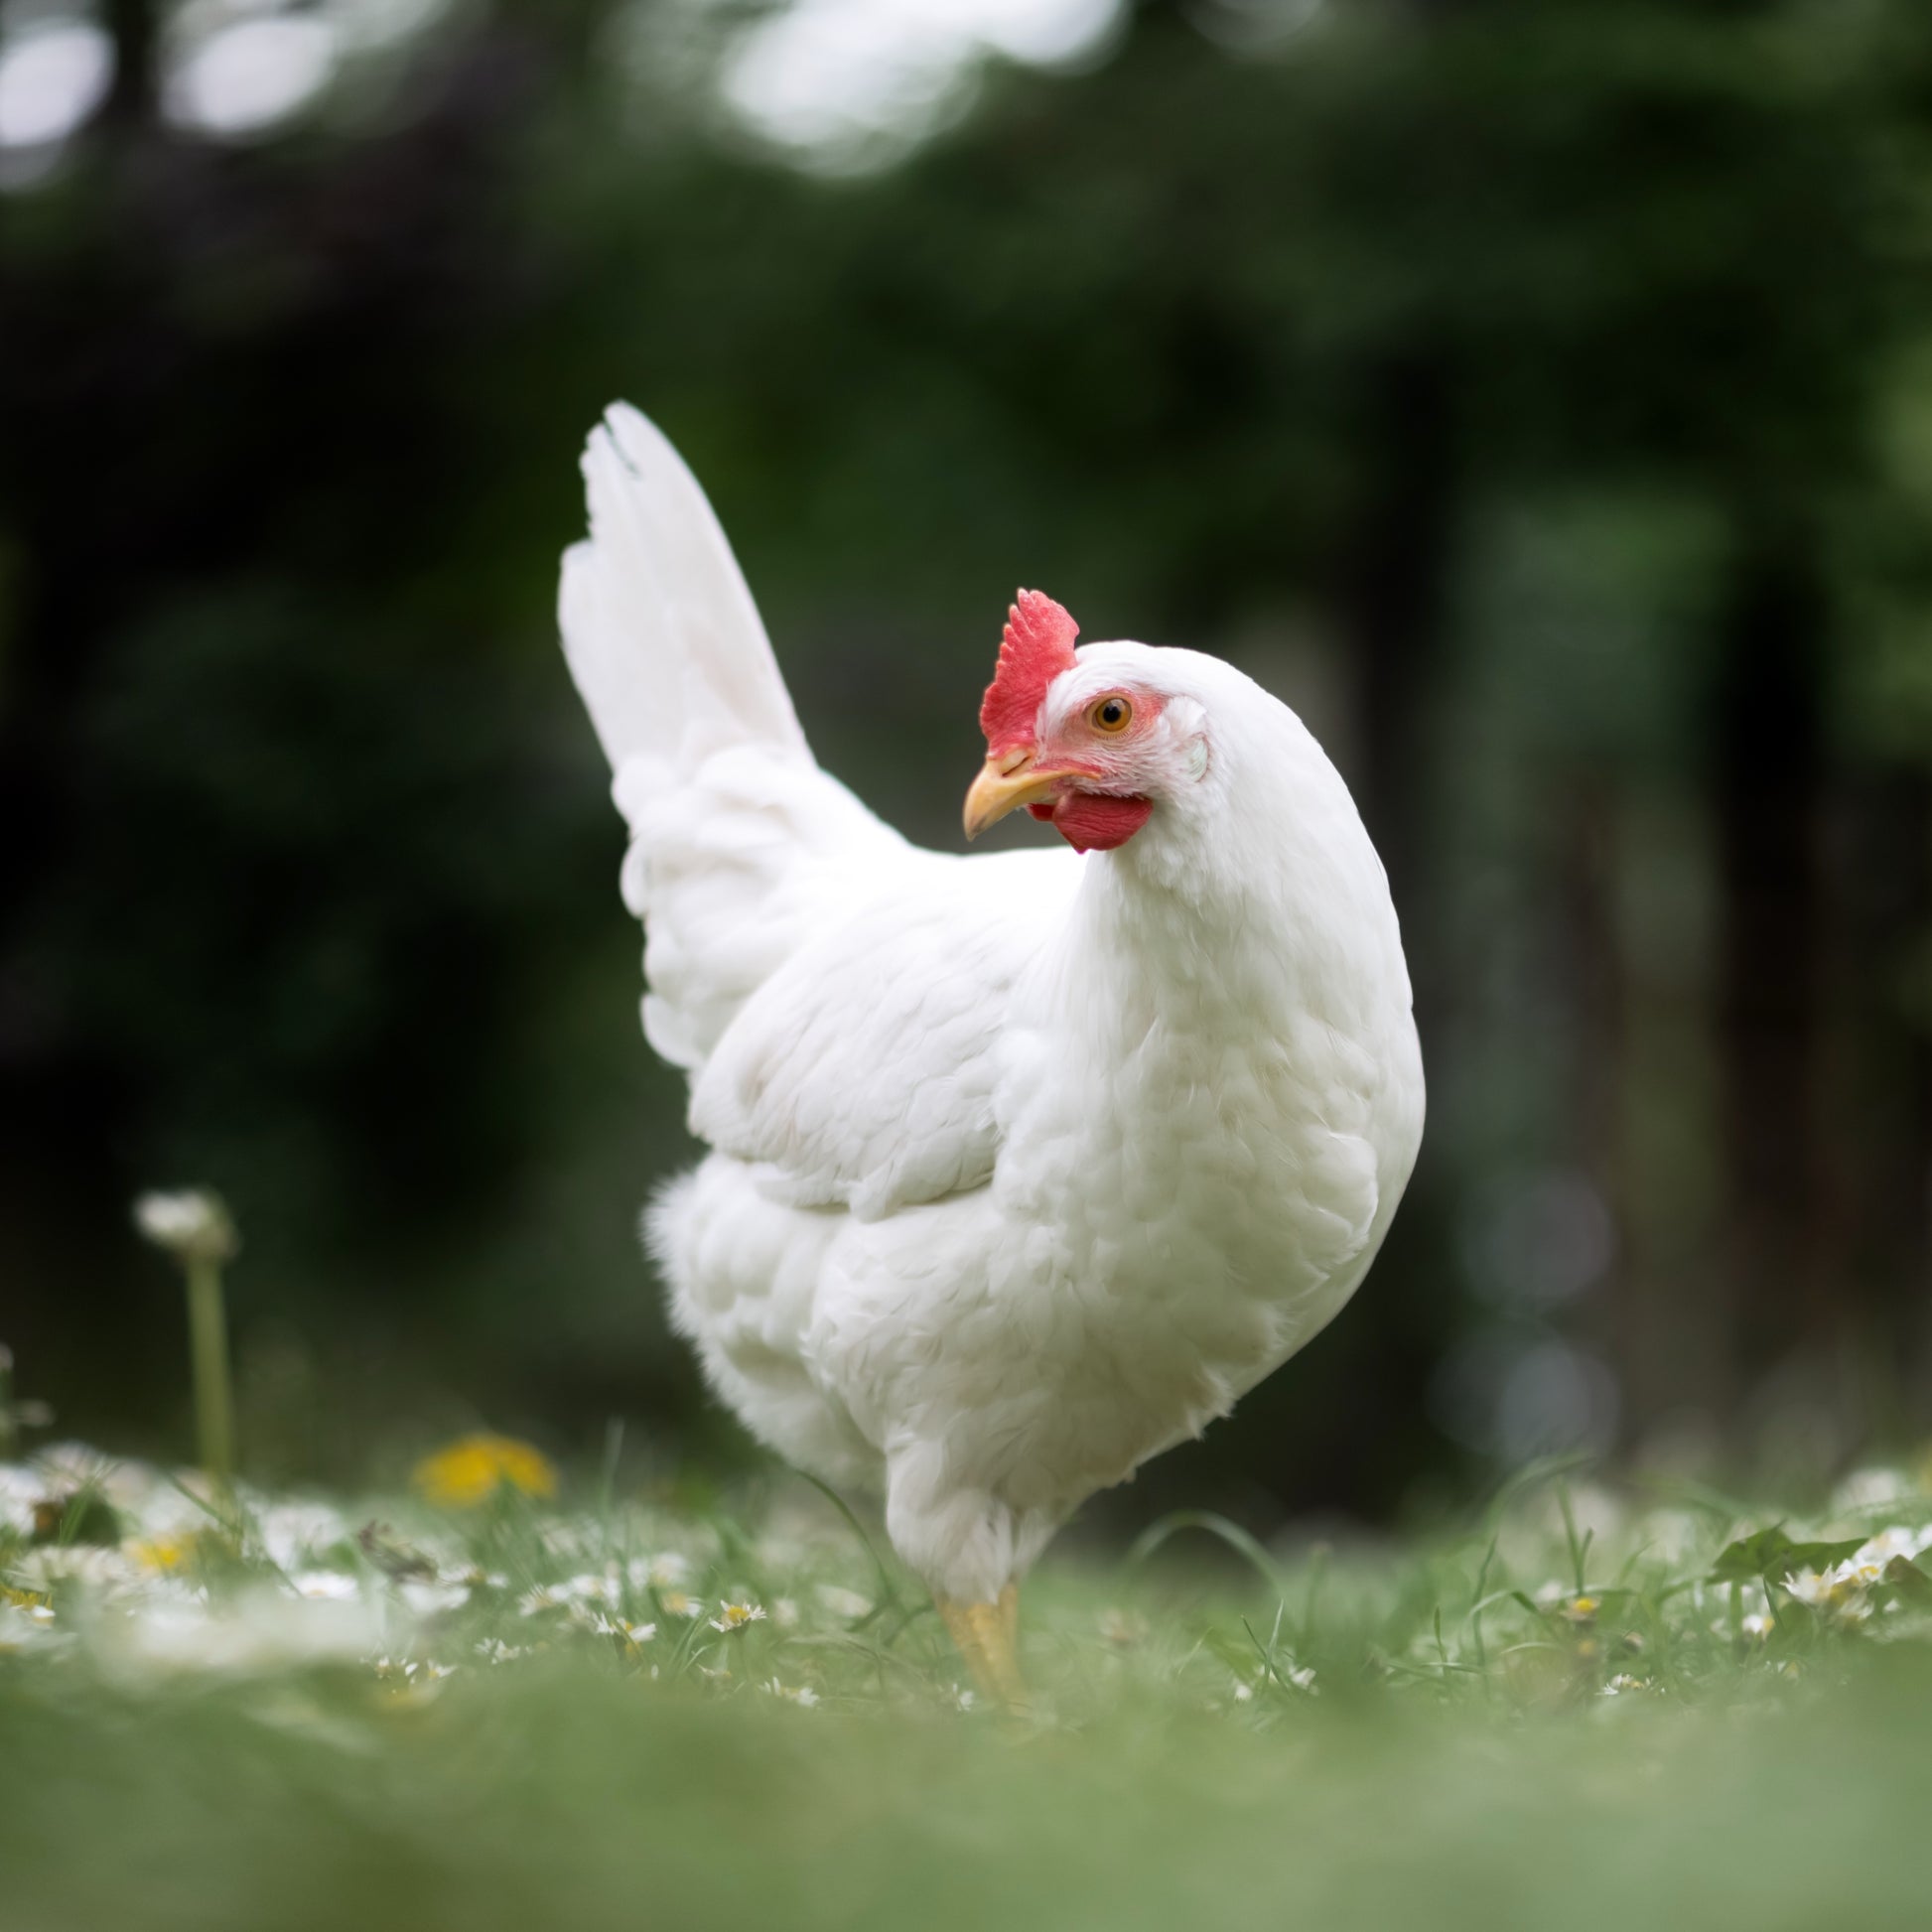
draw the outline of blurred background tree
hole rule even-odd
[[[661,1455],[712,1465],[747,1453],[667,1333],[632,1233],[642,1195],[683,1157],[680,1090],[636,1035],[637,938],[616,901],[620,831],[552,627],[555,556],[581,524],[574,453],[606,400],[633,398],[685,448],[740,551],[820,757],[914,837],[950,845],[1001,611],[1016,581],[1047,585],[1095,635],[1190,642],[1231,655],[1303,711],[1349,775],[1396,882],[1432,1073],[1432,1131],[1410,1200],[1368,1289],[1311,1355],[1114,1507],[1125,1518],[1183,1495],[1245,1510],[1381,1514],[1536,1451],[1606,1447],[1677,1466],[1814,1469],[1932,1421],[1932,17],[1910,0],[950,0],[915,9],[879,0],[0,0],[0,1329],[68,1429],[132,1449],[182,1440],[172,1304],[125,1226],[136,1185],[207,1179],[232,1198],[250,1247],[235,1279],[247,1445],[267,1471],[343,1473],[474,1411],[582,1449],[619,1414]]]

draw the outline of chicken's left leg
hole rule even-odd
[[[1019,1663],[1017,1642],[1018,1618],[1017,1586],[1008,1583],[996,1602],[961,1603],[935,1593],[935,1602],[957,1647],[982,1693],[1012,1712],[1026,1709],[1028,1701]]]

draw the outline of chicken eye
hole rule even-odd
[[[1102,699],[1094,705],[1089,715],[1091,724],[1100,731],[1112,734],[1124,730],[1131,721],[1133,708],[1126,698],[1114,695]]]

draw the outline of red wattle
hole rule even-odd
[[[1113,850],[1126,843],[1145,825],[1153,809],[1150,799],[1113,796],[1070,790],[1049,809],[1053,825],[1076,851]]]

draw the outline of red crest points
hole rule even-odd
[[[979,720],[991,751],[996,754],[1033,744],[1038,710],[1054,678],[1077,664],[1073,644],[1080,628],[1068,613],[1051,598],[1037,591],[1021,590],[1008,616],[994,679],[983,699]]]

